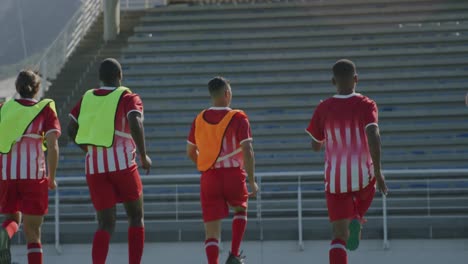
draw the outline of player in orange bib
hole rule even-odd
[[[55,104],[50,98],[39,101],[35,99],[40,88],[40,78],[34,71],[24,70],[19,73],[16,82],[16,89],[21,98],[7,101],[0,108],[0,212],[6,217],[0,229],[0,264],[11,264],[9,246],[11,237],[16,233],[22,217],[24,233],[26,237],[28,250],[28,264],[42,264],[41,226],[43,221],[43,217],[48,211],[48,189],[56,189],[55,177],[59,154],[58,139],[61,133],[60,124],[55,111]],[[48,150],[45,156],[43,145],[45,141]]]
[[[250,197],[255,197],[258,191],[254,176],[254,155],[250,125],[247,117],[242,111],[229,108],[232,97],[230,83],[222,77],[216,77],[209,82],[208,86],[212,101],[213,107],[203,111],[197,116],[192,125],[187,144],[187,155],[197,166],[198,170],[202,172],[201,181],[201,203],[206,236],[205,249],[209,264],[219,264],[219,250],[218,246],[221,229],[221,220],[229,215],[229,206],[233,208],[235,213],[232,224],[232,238],[231,251],[226,263],[231,264],[244,263],[243,258],[240,253],[240,245],[247,225],[247,204],[249,195],[246,184],[246,177],[248,176],[251,189]]]

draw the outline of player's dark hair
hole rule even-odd
[[[223,93],[226,89],[229,89],[230,85],[229,81],[222,77],[218,76],[209,81],[208,86],[209,92],[212,97],[217,97]]]
[[[355,64],[351,61],[346,59],[341,59],[336,62],[333,67],[333,73],[334,77],[339,78],[347,78],[354,77],[356,73],[356,68]]]
[[[114,84],[116,81],[120,79],[122,72],[122,68],[120,64],[116,59],[112,58],[107,58],[102,61],[99,68],[99,77],[102,82],[106,85]]]
[[[36,95],[39,90],[41,82],[41,79],[39,75],[35,72],[31,70],[21,70],[17,77],[17,78],[15,82],[16,90],[20,95],[23,98],[32,98]]]

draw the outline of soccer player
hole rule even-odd
[[[0,184],[0,211],[5,217],[0,233],[0,264],[11,264],[10,240],[17,231],[22,217],[27,244],[29,264],[42,264],[41,228],[43,217],[48,211],[48,189],[52,190],[56,188],[55,180],[59,154],[58,139],[61,133],[59,121],[56,114],[54,101],[47,99],[39,101],[35,99],[40,87],[40,77],[34,72],[30,70],[24,70],[19,73],[15,84],[17,93],[20,95],[20,99],[12,99],[3,104],[0,109],[0,171],[1,175]],[[47,149],[47,167],[44,149],[44,142],[46,142]]]
[[[110,237],[114,233],[116,218],[116,204],[123,202],[128,218],[128,247],[130,264],[139,264],[142,258],[144,243],[143,204],[142,185],[136,162],[136,150],[138,150],[143,169],[149,173],[152,162],[146,151],[143,124],[143,104],[139,96],[121,85],[122,75],[122,69],[120,64],[117,60],[110,58],[102,61],[99,70],[99,77],[103,86],[87,91],[70,113],[70,122],[68,128],[69,135],[86,153],[86,178],[93,204],[97,212],[98,228],[93,239],[92,258],[94,264],[104,264],[108,253]]]
[[[333,77],[332,81],[337,90],[337,95],[322,102],[316,108],[306,132],[312,137],[312,149],[319,152],[324,144],[326,149],[325,168],[325,182],[326,196],[329,218],[332,224],[334,237],[329,253],[330,264],[348,264],[346,249],[356,250],[359,244],[362,223],[364,222],[364,216],[371,204],[375,193],[375,183],[383,194],[387,195],[387,188],[381,170],[381,148],[378,121],[377,104],[369,98],[355,92],[358,77],[354,63],[348,60],[339,60],[333,67]]]
[[[232,242],[230,255],[226,263],[231,264],[244,263],[243,258],[240,253],[240,245],[247,225],[247,204],[249,195],[246,184],[246,176],[248,176],[251,189],[250,197],[255,197],[258,191],[254,176],[254,155],[250,125],[247,117],[242,111],[229,108],[232,97],[230,83],[222,77],[216,77],[209,82],[208,87],[212,102],[212,107],[201,112],[193,122],[190,133],[188,137],[187,152],[188,157],[197,165],[198,170],[202,172],[201,181],[201,204],[206,237],[205,248],[208,264],[218,264],[219,249],[218,245],[221,231],[221,220],[229,215],[229,206],[233,208],[235,213],[232,224]]]

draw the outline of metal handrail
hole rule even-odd
[[[403,169],[401,170],[384,170],[383,173],[385,176],[400,175],[416,175],[437,174],[441,175],[464,174],[468,174],[468,169]],[[266,172],[256,173],[257,177],[267,178],[274,177],[288,177],[311,176],[322,176],[324,171],[297,171],[289,172]],[[192,180],[199,179],[200,174],[167,174],[165,175],[146,175],[142,176],[142,180],[166,180],[183,179]],[[71,177],[65,177],[57,180],[64,183],[81,182],[85,181],[85,177],[78,177],[75,176]]]
[[[323,175],[323,171],[300,171],[296,172],[285,172],[263,173],[257,173],[258,183],[261,190],[262,186],[262,179],[265,177],[275,178],[273,177],[289,177],[298,181],[297,197],[298,219],[298,242],[299,250],[304,250],[304,245],[302,239],[303,227],[302,222],[304,218],[302,215],[302,184],[301,177],[308,176],[319,176]],[[408,169],[404,170],[385,170],[384,173],[386,176],[399,175],[445,175],[468,174],[468,169]],[[60,233],[59,224],[60,226],[59,209],[60,205],[59,186],[55,193],[55,241],[57,252],[60,252]],[[382,196],[382,210],[383,232],[383,249],[389,249],[388,228],[387,201],[386,196]],[[183,179],[192,180],[197,179],[201,176],[198,174],[176,174],[172,175],[154,175],[142,176],[143,179],[168,179]],[[260,192],[257,198],[257,213],[256,211],[257,221],[260,226],[260,240],[263,240],[262,210],[261,199],[261,192]],[[61,183],[85,183],[85,177],[68,177],[66,178],[57,178],[60,187]],[[425,180],[417,180],[421,182],[443,181],[443,179],[427,179]],[[178,199],[176,199],[177,217],[177,221],[181,222],[178,216]],[[179,184],[171,184],[178,189]],[[178,197],[180,191],[176,191],[176,196]],[[179,239],[181,239],[181,232],[179,229]],[[427,200],[431,199],[428,195]]]

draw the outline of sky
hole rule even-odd
[[[54,40],[61,31],[66,23],[79,7],[82,0],[0,0],[0,66],[12,64],[22,60],[25,56],[22,43],[21,24],[24,28],[24,35],[26,46],[26,56],[30,56],[43,50]]]

